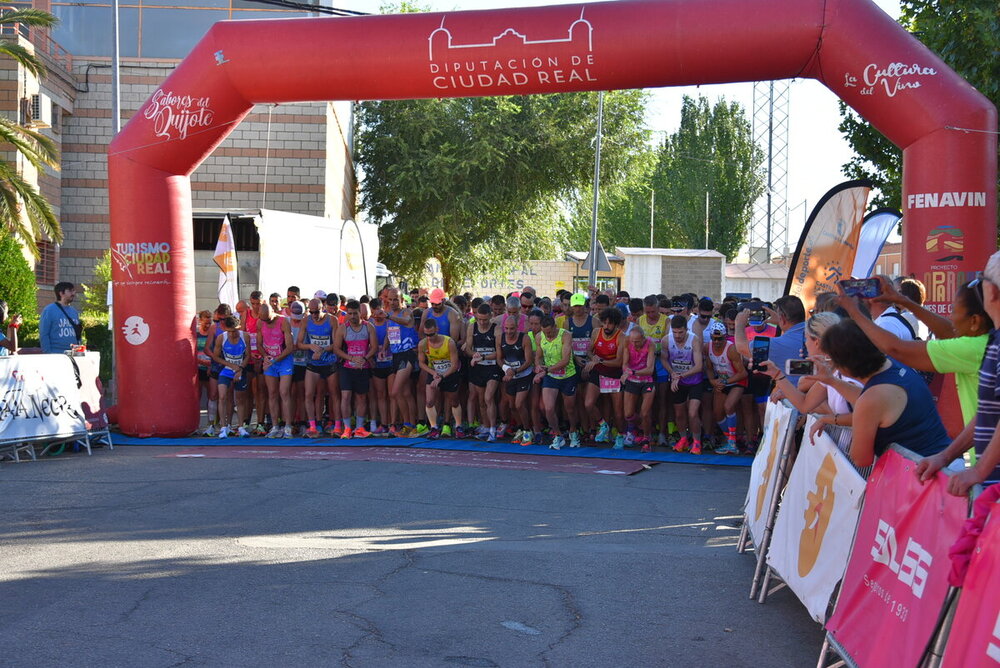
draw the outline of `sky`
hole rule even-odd
[[[851,158],[852,151],[837,128],[840,120],[837,96],[817,81],[810,79],[799,79],[791,82],[789,112],[788,183],[787,195],[789,228],[788,243],[793,250],[806,218],[817,201],[831,188],[848,179],[841,173],[841,166]],[[647,123],[655,138],[662,137],[662,132],[674,132],[679,125],[681,102],[684,95],[694,96],[703,95],[713,102],[720,96],[741,103],[749,118],[752,113],[753,83],[650,89],[651,97],[647,110]],[[562,4],[579,4],[579,0],[434,0],[417,0],[417,4],[430,7],[434,11],[468,10]],[[334,6],[372,12],[372,0],[333,0]],[[900,15],[899,0],[873,0],[880,8],[895,19]],[[898,241],[896,234],[889,241]]]

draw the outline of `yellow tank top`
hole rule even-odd
[[[449,341],[451,340],[449,336],[442,335],[443,343],[437,347],[432,346],[431,341],[427,339],[427,349],[426,354],[428,365],[435,369],[439,373],[445,373],[451,369],[451,359]]]
[[[660,314],[659,318],[655,324],[651,324],[645,314],[639,317],[637,323],[646,335],[649,338],[655,342],[655,348],[657,356],[660,351],[660,342],[666,332],[668,320],[665,315]]]

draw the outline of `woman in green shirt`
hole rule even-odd
[[[975,418],[977,402],[978,372],[981,365],[989,333],[993,328],[993,322],[984,309],[982,286],[979,278],[960,286],[956,293],[950,318],[945,318],[928,310],[896,291],[891,283],[881,278],[882,295],[872,300],[891,304],[908,310],[927,326],[935,338],[929,341],[905,341],[876,325],[863,313],[854,299],[841,297],[838,302],[880,350],[897,361],[919,371],[932,371],[944,374],[953,373],[962,411],[963,420],[966,424]]]

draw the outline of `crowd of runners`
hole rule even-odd
[[[929,458],[928,470],[961,463],[960,455],[973,443],[979,371],[993,327],[980,278],[959,286],[950,318],[923,308],[924,289],[919,281],[881,279],[877,299],[856,299],[839,291],[818,295],[809,314],[797,296],[783,296],[772,304],[756,299],[727,298],[720,303],[694,294],[633,296],[600,290],[540,296],[531,286],[502,296],[447,295],[439,288],[407,292],[387,287],[376,297],[351,298],[321,291],[306,297],[293,285],[284,295],[253,292],[233,310],[226,303],[200,314],[192,329],[197,341],[199,376],[209,411],[204,436],[251,436],[356,439],[369,437],[478,439],[559,448],[585,445],[724,454],[754,453],[768,400],[787,399],[802,412],[819,415],[818,430],[827,425],[855,428],[849,454],[858,466],[867,466],[894,440]],[[953,374],[967,428],[956,440],[948,439],[930,388],[936,375]]]

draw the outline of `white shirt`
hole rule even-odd
[[[914,340],[912,336],[904,323],[897,317],[902,315],[893,307],[889,307],[883,314],[874,320],[874,323],[881,328],[891,333],[903,341],[910,341]],[[893,312],[897,315],[888,315]]]

